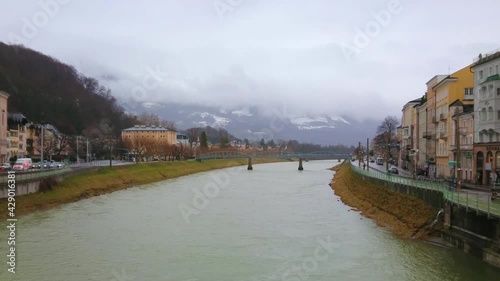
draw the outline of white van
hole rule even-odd
[[[384,159],[382,157],[378,157],[376,160],[376,164],[379,165],[383,165],[384,163]]]
[[[30,158],[19,158],[15,163],[12,169],[15,171],[26,171],[32,168],[32,159]]]

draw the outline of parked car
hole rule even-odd
[[[8,163],[3,163],[0,167],[0,171],[4,172],[9,171],[13,168],[12,167],[11,164],[7,162]]]
[[[39,169],[42,168],[42,165],[44,169],[46,169],[50,168],[50,163],[46,160],[42,162],[39,162],[35,163],[31,166],[35,169]]]
[[[392,174],[399,174],[399,172],[397,168],[396,167],[393,167],[389,168],[388,172]]]
[[[65,165],[61,162],[53,162],[52,164],[51,162],[51,167],[54,168],[63,168],[64,166]]]
[[[15,163],[12,168],[13,170],[18,171],[26,171],[32,168],[32,159],[30,158],[19,158]]]

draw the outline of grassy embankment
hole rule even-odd
[[[15,212],[16,216],[54,207],[67,203],[73,202],[83,199],[127,188],[133,186],[155,182],[201,172],[243,165],[247,165],[247,159],[225,159],[223,160],[209,160],[201,162],[193,161],[167,162],[143,163],[135,165],[116,166],[112,168],[104,167],[95,172],[91,172],[73,176],[66,179],[53,187],[50,191],[42,193],[34,193],[16,197],[16,207]],[[3,218],[7,217],[7,199],[0,199],[0,206],[5,206],[5,208],[0,208],[0,217]],[[253,164],[283,161],[279,159],[252,159]]]
[[[437,211],[418,198],[408,195],[392,191],[387,188],[368,181],[364,180],[352,171],[349,162],[335,168],[336,172],[331,184],[332,188],[337,196],[339,196],[344,203],[360,211],[365,216],[374,220],[379,226],[388,227],[398,236],[404,238],[424,238],[429,231],[425,226],[432,222],[437,213]]]

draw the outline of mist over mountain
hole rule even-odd
[[[223,128],[240,139],[258,140],[263,139],[285,140],[294,139],[303,142],[325,145],[334,145],[338,144],[355,145],[360,141],[365,144],[367,138],[373,138],[379,120],[368,120],[361,122],[348,116],[322,115],[295,115],[283,109],[274,111],[270,114],[261,112],[257,108],[253,107],[230,110],[223,110],[215,107],[169,103],[162,104],[158,103],[143,103],[135,105],[134,110],[154,113],[167,120],[173,121],[179,129],[210,126],[216,128]]]
[[[264,111],[254,106],[225,109],[213,105],[205,106],[167,102],[158,103],[148,102],[135,102],[129,99],[124,99],[103,86],[110,77],[102,77],[102,81],[84,75],[71,66],[60,62],[56,59],[30,49],[19,46],[12,46],[0,43],[0,89],[10,93],[9,104],[9,112],[21,112],[33,122],[45,122],[53,124],[63,132],[70,134],[80,134],[103,125],[103,121],[117,135],[121,129],[134,125],[137,121],[134,115],[146,112],[156,114],[162,119],[174,122],[179,130],[195,127],[206,127],[221,128],[238,138],[254,141],[265,140],[287,140],[294,139],[300,142],[327,145],[345,144],[352,145],[373,137],[378,122],[374,120],[359,121],[351,116],[338,116],[334,114],[302,115],[291,112],[285,107]]]

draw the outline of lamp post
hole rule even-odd
[[[40,169],[44,170],[44,124],[45,123],[41,122],[41,136],[40,140],[41,144],[41,149],[40,153],[41,153]]]

